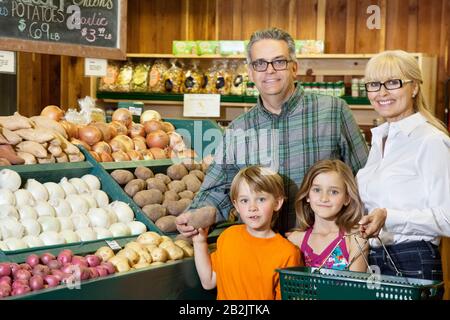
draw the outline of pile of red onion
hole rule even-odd
[[[26,258],[26,262],[21,264],[13,263],[0,263],[0,298],[4,297],[21,295],[46,288],[56,287],[61,284],[74,285],[81,281],[106,276],[115,273],[115,267],[109,262],[102,262],[101,258],[95,255],[77,256],[70,250],[67,249],[60,252],[57,257],[50,253],[45,253],[40,256],[32,254]]]

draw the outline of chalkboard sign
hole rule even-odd
[[[0,0],[0,49],[85,57],[115,59],[125,59],[126,35],[126,20],[127,0]]]

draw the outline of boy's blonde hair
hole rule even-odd
[[[282,177],[277,173],[268,168],[256,165],[241,169],[233,179],[231,184],[230,197],[232,202],[236,201],[238,197],[239,189],[240,184],[245,181],[254,192],[265,192],[273,195],[276,200],[280,198],[285,199],[284,185]],[[238,215],[236,210],[232,209],[230,213],[229,220],[234,221],[236,220]],[[271,226],[273,228],[278,216],[279,211],[275,211],[272,217]]]
[[[371,58],[366,66],[365,73],[365,82],[375,81],[379,81],[383,79],[392,79],[413,80],[419,90],[413,99],[414,112],[419,112],[426,118],[428,122],[444,133],[448,136],[449,133],[444,124],[430,112],[425,99],[422,93],[422,74],[418,62],[414,56],[402,50],[392,50],[379,53]]]
[[[363,214],[364,210],[362,202],[359,195],[356,181],[350,168],[345,163],[340,160],[321,160],[317,162],[309,169],[304,178],[301,186],[296,196],[295,203],[295,207],[297,219],[297,224],[300,231],[304,231],[314,225],[315,219],[315,215],[307,200],[313,181],[319,174],[331,172],[336,172],[342,179],[346,188],[346,192],[351,200],[348,205],[343,207],[337,217],[335,223],[339,228],[349,232],[357,225]]]

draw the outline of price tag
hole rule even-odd
[[[130,110],[132,114],[137,116],[141,116],[143,107],[141,106],[130,106],[129,108],[128,106],[129,112]]]
[[[107,75],[107,60],[105,59],[98,59],[86,58],[85,61],[85,76],[89,76],[102,77]]]
[[[118,241],[112,240],[105,240],[108,246],[113,250],[118,250],[122,249],[120,245],[116,242]]]
[[[184,100],[183,117],[220,117],[220,94],[184,94]]]
[[[15,52],[7,51],[0,51],[0,73],[16,74],[16,65]]]

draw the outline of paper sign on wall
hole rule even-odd
[[[85,76],[89,76],[102,77],[107,75],[107,60],[105,59],[100,59],[86,58],[85,61]]]
[[[15,52],[7,51],[0,51],[0,73],[16,74],[16,65]]]
[[[184,100],[183,117],[220,117],[220,94],[184,94]]]

